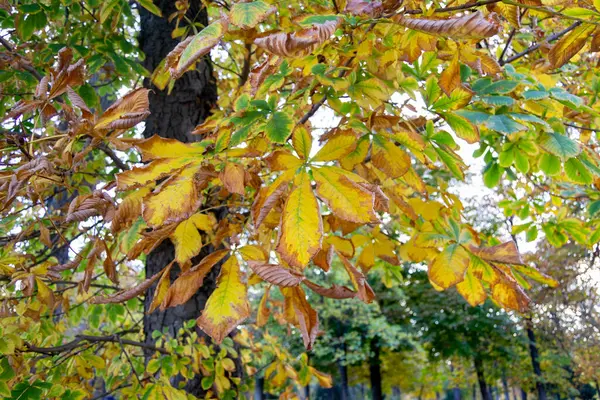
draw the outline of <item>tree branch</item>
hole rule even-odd
[[[583,23],[580,21],[576,21],[571,25],[567,28],[562,31],[556,33],[549,36],[542,41],[536,44],[531,46],[525,50],[505,60],[499,62],[500,65],[504,65],[510,63],[523,57],[531,53],[539,48],[542,44],[546,42],[550,42],[558,39],[571,31]]]
[[[116,343],[124,345],[128,345],[147,349],[167,355],[172,354],[164,348],[159,347],[146,343],[121,338],[121,335],[134,332],[129,331],[125,331],[120,334],[116,334],[107,336],[79,335],[76,335],[75,339],[63,345],[52,347],[39,347],[26,343],[25,345],[26,349],[22,352],[31,352],[51,355],[58,354],[75,349],[80,346],[80,344],[85,342],[90,343],[96,343],[107,342]]]

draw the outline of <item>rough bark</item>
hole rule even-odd
[[[526,330],[529,341],[529,348],[530,356],[534,373],[536,378],[536,387],[538,394],[538,400],[547,400],[547,397],[545,387],[543,381],[541,368],[539,360],[539,354],[536,342],[535,334],[533,330],[533,324],[530,316],[525,319]]]
[[[382,379],[380,362],[380,344],[378,338],[373,338],[370,343],[370,352],[369,365],[372,400],[383,400],[382,383]]]
[[[483,400],[492,400],[492,398],[486,384],[483,365],[483,361],[477,353],[474,358],[474,365],[476,372],[479,386],[482,397]]]
[[[188,72],[176,82],[170,95],[154,87],[147,78],[144,83],[145,87],[152,89],[149,96],[151,114],[145,122],[144,137],[156,135],[188,142],[200,139],[191,135],[191,131],[208,116],[216,100],[216,85],[212,75],[212,68],[207,58],[198,63],[196,70]],[[139,36],[139,47],[145,55],[144,67],[152,72],[171,50],[178,44],[179,40],[170,37],[175,25],[175,19],[170,24],[167,19],[176,9],[174,0],[155,0],[155,4],[161,9],[163,17],[159,17],[140,7],[140,18],[141,28]],[[174,337],[185,322],[198,317],[215,285],[215,278],[219,268],[215,268],[205,280],[202,288],[185,304],[162,311],[157,310],[150,314],[146,313],[144,319],[144,332],[147,342],[152,342],[152,332],[158,330]],[[147,256],[145,270],[146,276],[152,276],[174,259],[174,246],[167,240]],[[188,13],[188,18],[207,25],[207,11],[202,8],[199,0],[192,0]],[[185,388],[190,394],[198,396],[203,393],[200,383],[200,376],[186,382]],[[144,311],[148,310],[153,298],[155,286],[147,292]],[[175,279],[180,272],[178,268],[171,268],[171,280]],[[206,247],[194,262],[207,255],[212,249]]]

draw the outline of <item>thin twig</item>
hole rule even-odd
[[[499,62],[500,65],[504,65],[510,63],[523,57],[538,49],[542,44],[546,42],[550,42],[558,39],[571,31],[583,23],[581,21],[577,21],[571,25],[567,28],[562,31],[556,33],[549,36],[544,40],[536,44],[531,46],[525,50],[505,60]]]
[[[510,33],[507,41],[500,56],[499,57],[498,62],[501,64],[511,43],[516,32],[515,28],[513,28]]]

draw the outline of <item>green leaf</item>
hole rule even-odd
[[[594,217],[600,210],[600,200],[596,200],[592,202],[591,202],[588,207],[588,212],[591,217]]]
[[[232,8],[230,14],[230,22],[243,29],[253,28],[266,18],[270,14],[277,10],[272,6],[262,1],[253,1],[255,2],[241,3],[236,3]]]
[[[521,172],[525,174],[529,171],[529,162],[528,158],[523,152],[519,151],[515,151],[515,165],[517,169]]]
[[[502,176],[504,169],[500,167],[497,163],[493,163],[484,171],[483,176],[484,183],[486,187],[491,188],[497,186]]]
[[[541,100],[546,98],[549,97],[549,93],[545,91],[533,90],[529,90],[522,93],[523,98],[527,100]]]
[[[526,235],[526,241],[529,242],[535,241],[538,235],[538,230],[536,226],[532,226],[527,230]]]
[[[484,96],[480,98],[484,102],[491,105],[500,106],[510,106],[514,105],[515,101],[513,98],[506,96]]]
[[[485,124],[488,128],[496,131],[501,133],[510,134],[528,129],[523,125],[518,123],[509,117],[501,114],[502,115],[493,115],[487,120]]]
[[[593,177],[591,173],[587,169],[582,162],[575,158],[571,158],[565,163],[564,168],[566,175],[573,181],[577,183],[584,184],[589,184],[593,182]]]
[[[551,96],[560,102],[572,108],[576,108],[583,105],[583,100],[579,97],[572,94],[561,88],[554,88],[550,89]]]
[[[466,118],[473,123],[477,125],[485,123],[491,116],[492,115],[487,113],[476,111],[459,110],[455,113]]]
[[[577,156],[581,150],[579,144],[567,137],[556,132],[550,132],[542,135],[539,143],[542,148],[550,153],[560,157],[564,160],[571,157]]]
[[[545,153],[540,157],[540,169],[548,175],[552,176],[560,173],[561,169],[561,163],[560,158],[551,154]]]
[[[265,128],[266,135],[272,142],[279,143],[285,143],[285,142],[291,133],[293,126],[293,122],[291,118],[287,113],[278,111],[274,113],[271,118],[268,122]]]
[[[474,143],[479,141],[479,132],[478,128],[465,117],[454,113],[443,113],[440,114],[457,135],[469,143]]]
[[[152,0],[137,0],[140,4],[140,5],[153,14],[162,17],[162,13],[159,7],[154,4]]]
[[[518,86],[519,82],[504,80],[500,80],[502,81],[497,81],[482,89],[478,94],[482,95],[487,94],[506,94],[511,92]]]

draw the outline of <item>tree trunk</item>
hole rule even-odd
[[[597,392],[597,396],[599,400],[600,400],[600,386],[598,380],[595,380],[595,385]]]
[[[147,118],[144,134],[146,138],[156,135],[185,142],[190,142],[199,139],[192,136],[191,131],[209,115],[212,107],[216,101],[216,85],[212,75],[212,68],[207,58],[198,63],[196,70],[185,73],[175,84],[170,95],[153,86],[147,78],[144,83],[146,87],[153,89],[149,94],[151,116]],[[170,24],[167,19],[176,9],[174,0],[155,0],[155,4],[161,9],[163,17],[159,17],[146,11],[143,7],[139,7],[141,27],[138,44],[145,55],[144,67],[150,71],[154,70],[179,41],[170,37],[175,25],[175,19]],[[147,342],[153,342],[152,332],[156,330],[174,337],[185,322],[198,317],[215,285],[215,278],[218,273],[218,266],[207,277],[202,288],[185,304],[162,311],[156,310],[149,315],[147,312],[152,301],[156,284],[148,291],[145,300],[144,333]],[[174,259],[174,246],[167,239],[146,257],[145,275],[149,277],[157,273]],[[206,10],[198,0],[191,0],[187,17],[206,26],[208,20]],[[197,396],[204,395],[200,383],[201,377],[196,377],[186,382],[185,389],[191,394]],[[213,250],[207,246],[193,262],[207,255]],[[177,277],[180,270],[174,267],[171,271],[171,281]]]
[[[541,368],[540,366],[538,349],[536,343],[535,334],[533,330],[533,325],[531,317],[526,317],[525,322],[527,334],[529,341],[529,347],[531,360],[533,369],[536,379],[536,387],[538,394],[538,400],[547,400],[545,388],[543,381]]]
[[[477,400],[476,390],[476,386],[474,383],[472,386],[472,400]]]
[[[528,396],[527,397],[527,393],[522,387],[521,389],[521,399],[523,400],[527,400]]]
[[[254,400],[264,400],[264,377],[256,377],[255,379]]]
[[[392,395],[394,400],[401,400],[402,398],[401,390],[400,387],[396,386],[395,385],[392,389]]]
[[[338,363],[338,369],[340,374],[341,396],[341,400],[348,400],[350,399],[349,390],[348,379],[347,366],[341,361],[343,360],[339,360]]]
[[[510,400],[510,395],[508,383],[506,375],[506,372],[503,368],[502,375],[502,383],[504,392],[505,400]]]
[[[452,390],[453,394],[453,400],[461,400],[461,391],[459,387],[455,386]]]
[[[484,372],[483,363],[479,355],[480,354],[476,354],[474,358],[474,365],[476,372],[479,386],[482,397],[483,400],[493,400],[490,394],[486,384]]]
[[[370,355],[369,362],[370,380],[371,386],[372,400],[383,400],[382,385],[382,381],[380,361],[380,346],[378,338],[373,338],[370,343]]]

